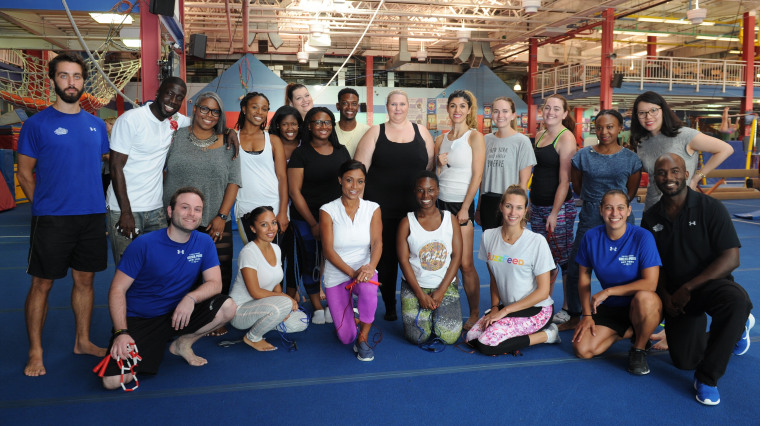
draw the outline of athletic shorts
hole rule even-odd
[[[212,322],[220,308],[229,297],[221,293],[211,298],[196,304],[187,326],[180,330],[174,330],[171,325],[173,311],[158,317],[149,318],[127,317],[127,328],[136,345],[142,360],[138,362],[135,371],[144,374],[156,374],[162,361],[168,343],[175,337],[193,333]],[[112,376],[122,374],[116,363],[111,357],[104,376]],[[108,348],[109,354],[113,343],[113,337]]]
[[[437,201],[437,205],[439,209],[448,211],[455,217],[461,209],[463,202],[446,202],[439,199]],[[459,225],[464,226],[473,221],[474,217],[475,209],[474,203],[471,203],[468,210],[468,221],[463,224]]]
[[[613,330],[620,336],[624,336],[628,328],[632,327],[632,323],[630,319],[630,306],[612,307],[603,304],[597,307],[597,313],[592,315],[596,326],[604,326]]]
[[[105,270],[107,266],[108,246],[105,227],[105,213],[100,214],[55,216],[32,216],[27,273],[35,277],[46,279],[60,279],[66,276],[69,268],[84,272],[96,272]]]

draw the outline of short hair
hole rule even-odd
[[[617,119],[618,123],[622,126],[624,120],[622,114],[618,111],[614,109],[604,109],[599,112],[594,118],[593,122],[596,123],[596,119],[597,121],[601,116],[606,115],[610,115]]]
[[[274,213],[272,206],[259,206],[242,216],[242,221],[243,225],[248,227],[252,227],[256,221],[260,216],[266,212],[270,212]],[[254,233],[253,232],[254,238],[258,238],[258,234]]]
[[[216,134],[223,134],[226,129],[226,120],[223,103],[219,95],[214,92],[208,91],[200,94],[196,99],[195,108],[199,108],[200,103],[207,99],[212,99],[216,101],[218,105],[221,112],[219,119],[214,129]]]
[[[399,89],[394,89],[387,95],[386,102],[386,107],[389,103],[391,97],[395,95],[400,95],[404,96],[407,100],[407,104],[409,102],[409,98],[407,92],[403,90]]]
[[[240,104],[240,111],[237,122],[235,128],[239,130],[244,127],[245,119],[245,115],[244,111],[247,107],[249,101],[256,97],[263,97],[267,102],[268,105],[270,102],[266,95],[262,93],[253,91],[248,93],[241,99]],[[266,117],[260,126],[261,130],[265,130],[267,123],[267,118]]]
[[[269,130],[269,134],[277,136],[282,138],[280,126],[282,121],[289,116],[293,116],[296,120],[298,124],[299,132],[299,140],[303,125],[303,119],[297,109],[291,106],[286,106],[281,107],[276,110],[271,120]]]
[[[205,198],[202,192],[198,188],[189,186],[188,187],[184,187],[177,189],[170,199],[169,206],[174,210],[177,200],[178,196],[187,193],[192,193],[197,195],[201,198],[201,202],[205,204]]]
[[[575,136],[575,124],[576,124],[574,119],[570,113],[570,109],[567,100],[562,96],[558,94],[553,94],[546,98],[544,105],[545,106],[549,99],[555,98],[561,101],[563,107],[563,111],[568,112],[567,116],[562,120],[562,125],[568,129]]]
[[[439,178],[435,172],[430,170],[421,170],[415,177],[414,183],[415,181],[415,183],[420,180],[426,178],[432,179],[437,183],[435,184],[439,185]]]
[[[361,170],[366,177],[367,173],[366,166],[362,162],[355,160],[347,160],[346,162],[342,163],[339,169],[338,177],[342,178],[346,173],[352,170]]]
[[[627,206],[630,206],[630,200],[628,194],[624,191],[620,189],[614,188],[616,189],[611,189],[605,192],[601,199],[600,205],[600,209],[604,204],[605,199],[609,196],[617,195],[621,195],[625,200]]]
[[[492,102],[492,108],[495,108],[494,104],[498,101],[503,101],[507,102],[512,110],[513,113],[516,113],[516,106],[514,100],[508,97],[504,96],[502,96],[495,98]],[[512,128],[516,130],[516,118],[510,122]]]
[[[298,89],[301,88],[306,88],[306,86],[302,84],[298,83],[290,83],[286,86],[285,95],[285,105],[288,106],[292,106],[293,104],[292,98],[293,96],[293,92]]]
[[[514,184],[509,186],[503,194],[500,200],[499,206],[502,206],[506,201],[507,196],[512,195],[517,195],[522,196],[525,200],[526,213],[521,221],[520,225],[524,228],[526,227],[531,211],[530,206],[528,202],[528,196],[525,190],[519,184]],[[506,221],[506,218],[501,219]]]
[[[88,68],[82,57],[74,53],[65,52],[58,55],[54,58],[48,63],[48,75],[50,79],[55,79],[55,74],[57,70],[57,65],[61,62],[67,62],[79,64],[82,70],[82,77],[85,81],[88,77]]]
[[[631,125],[631,145],[634,150],[642,140],[650,135],[649,131],[642,126],[638,119],[638,107],[639,103],[644,102],[657,105],[661,108],[662,124],[660,131],[664,136],[671,137],[677,136],[683,124],[678,118],[661,95],[652,91],[648,91],[639,95],[635,100],[633,106]]]
[[[341,98],[341,97],[347,94],[351,94],[357,96],[355,97],[359,98],[359,94],[358,93],[355,89],[349,87],[345,87],[347,88],[344,88],[339,91],[337,99],[339,103]]]
[[[163,80],[162,80],[160,85],[157,91],[159,93],[166,89],[170,84],[174,84],[179,86],[183,88],[187,91],[187,86],[184,80],[178,77],[174,76],[170,76]]]
[[[467,90],[457,90],[450,94],[447,101],[447,105],[452,102],[453,99],[458,98],[463,98],[466,102],[470,108],[470,110],[466,118],[466,123],[469,128],[477,128],[477,115],[478,111],[477,100],[473,93]]]
[[[318,113],[322,112],[328,115],[333,126],[330,135],[328,136],[328,140],[335,149],[339,148],[341,145],[335,131],[336,122],[334,114],[327,107],[314,107],[308,111],[304,119],[304,124],[302,127],[302,134],[301,139],[302,143],[311,143],[313,136],[309,127],[312,118]]]

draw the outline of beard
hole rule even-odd
[[[68,94],[55,83],[55,92],[59,99],[67,103],[72,104],[77,103],[80,99],[84,92],[84,87],[80,90],[74,94]]]
[[[183,222],[179,214],[172,214],[171,221],[172,225],[179,230],[190,233],[191,232],[195,230],[197,228],[193,228],[191,229],[186,227],[186,226]],[[198,221],[196,225],[200,225],[200,221]]]
[[[667,189],[664,184],[662,187],[658,187],[663,195],[674,196],[675,196],[681,193],[686,187],[686,179],[682,179],[684,180],[677,181],[677,185],[674,189],[670,190]]]

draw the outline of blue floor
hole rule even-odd
[[[425,352],[403,340],[401,321],[390,323],[382,320],[383,308],[379,302],[376,324],[382,331],[382,341],[375,349],[375,362],[363,363],[355,359],[350,346],[341,345],[335,337],[332,325],[312,326],[305,332],[291,336],[298,341],[298,351],[288,352],[274,333],[266,337],[281,349],[268,353],[259,353],[242,344],[221,349],[216,342],[242,337],[242,332],[233,330],[227,336],[201,339],[195,346],[196,353],[207,358],[210,364],[197,368],[188,366],[182,359],[167,354],[158,376],[140,376],[140,389],[130,393],[103,390],[91,370],[99,360],[93,357],[72,354],[74,328],[70,302],[70,278],[58,280],[53,289],[43,338],[47,376],[31,378],[22,375],[28,347],[23,310],[30,279],[25,273],[30,211],[28,203],[0,215],[0,319],[3,323],[0,371],[0,424],[81,424],[86,421],[113,424],[200,424],[235,420],[255,424],[472,424],[486,421],[529,424],[759,424],[755,390],[760,392],[760,345],[757,331],[751,332],[753,346],[745,356],[734,357],[720,383],[721,405],[709,408],[696,403],[691,385],[692,372],[675,369],[666,352],[649,354],[650,374],[639,378],[625,372],[629,342],[618,342],[605,356],[583,362],[572,355],[571,332],[561,332],[561,345],[540,345],[525,349],[521,356],[491,357],[467,353],[452,345],[439,353]],[[760,241],[760,221],[734,220],[742,242],[742,264],[734,275],[758,304],[760,289],[756,279],[760,265],[756,255]],[[91,335],[96,344],[107,345],[111,326],[106,297],[114,269],[112,263],[107,270],[95,276],[96,296]],[[760,210],[760,200],[724,201],[731,214]],[[490,305],[485,263],[476,259],[481,282],[481,311]],[[560,284],[553,294],[558,304],[563,300]],[[641,204],[634,204],[637,219],[641,217]],[[462,293],[463,312],[467,314],[466,299]],[[242,247],[236,235],[235,252]]]

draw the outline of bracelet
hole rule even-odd
[[[701,178],[705,179],[707,178],[705,174],[703,174],[701,170],[697,170],[696,173],[697,174],[700,176],[701,176]]]
[[[188,294],[185,295],[185,296],[191,299],[194,303],[195,304],[199,303],[197,301],[197,300]]]
[[[118,329],[120,330],[116,330],[113,332],[113,336],[114,338],[122,334],[126,334],[129,335],[129,333],[128,329]]]

